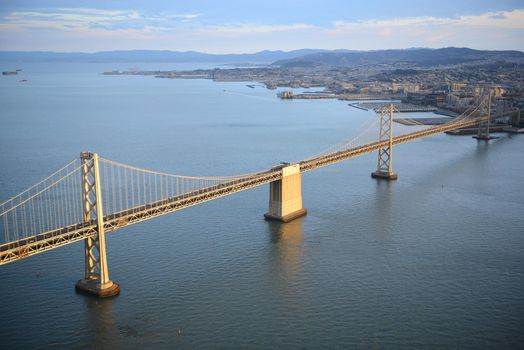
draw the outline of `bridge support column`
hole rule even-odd
[[[105,237],[103,217],[102,192],[101,194],[99,163],[97,154],[86,152],[81,152],[82,174],[82,184],[84,223],[96,223],[96,235],[85,239],[85,277],[77,282],[75,286],[77,291],[102,297],[108,297],[116,295],[120,292],[120,286],[109,279],[106,252]]]
[[[392,165],[393,139],[393,117],[394,107],[392,103],[388,106],[384,107],[380,110],[381,118],[379,141],[388,141],[387,146],[380,148],[378,152],[378,157],[377,170],[370,174],[372,178],[391,180],[397,180],[398,176],[393,172]]]
[[[307,215],[307,210],[302,207],[301,176],[299,163],[294,165],[282,166],[278,167],[282,169],[282,179],[270,183],[269,204],[269,211],[264,215],[267,220],[275,220],[283,222],[288,222],[302,216]]]
[[[511,122],[511,126],[514,127],[519,128],[521,123],[521,110],[519,109],[517,113],[513,116]]]
[[[492,93],[493,92],[489,91],[487,98],[483,98],[480,107],[480,115],[487,114],[487,118],[479,123],[479,126],[477,135],[472,137],[478,140],[484,140],[488,141],[491,139],[495,139],[499,137],[490,135],[490,130],[491,108]]]

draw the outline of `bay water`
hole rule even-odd
[[[303,174],[303,199],[309,215],[284,225],[263,220],[268,204],[268,185],[195,206],[107,234],[107,247],[110,278],[121,285],[121,295],[103,300],[75,294],[74,283],[83,276],[83,244],[77,243],[0,267],[0,343],[2,348],[122,349],[145,348],[287,349],[410,348],[523,348],[524,340],[524,135],[503,135],[487,144],[470,138],[441,134],[394,147],[393,165],[400,178],[395,182],[376,181],[369,176],[376,166],[376,154],[370,154]],[[254,89],[245,86],[251,82],[214,82],[207,80],[178,80],[139,76],[107,76],[99,73],[115,69],[197,69],[197,65],[141,63],[1,63],[2,70],[23,69],[18,76],[0,77],[0,201],[10,198],[88,150],[114,161],[169,173],[204,176],[240,174],[267,169],[281,161],[292,162],[305,159],[355,135],[379,117],[373,112],[360,110],[338,100],[282,100],[256,82]],[[395,124],[398,132],[414,130]],[[411,117],[432,115],[422,112]]]

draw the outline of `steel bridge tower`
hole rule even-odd
[[[396,110],[392,103],[388,106],[385,106],[380,109],[380,123],[379,142],[387,141],[387,145],[382,147],[378,150],[378,155],[377,170],[370,175],[374,178],[389,180],[397,180],[398,176],[393,172],[392,163],[393,139],[393,114]]]
[[[99,166],[99,158],[97,153],[82,152],[80,156],[82,167],[82,188],[83,210],[83,217],[85,225],[90,225],[95,224],[96,230],[96,234],[84,240],[85,246],[85,277],[76,283],[76,290],[101,297],[108,297],[116,295],[120,292],[120,286],[109,279],[106,252],[103,206]]]
[[[488,141],[491,139],[495,139],[499,137],[490,135],[491,111],[491,104],[493,96],[491,90],[489,90],[489,93],[482,98],[479,107],[479,113],[481,122],[479,124],[477,135],[472,137],[478,140],[484,140]],[[483,116],[487,116],[484,120]]]

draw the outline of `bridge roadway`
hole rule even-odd
[[[282,178],[282,171],[278,169],[270,169],[270,170],[257,173],[209,187],[175,196],[112,214],[104,217],[104,227],[106,232],[111,232],[123,227],[204,202],[215,199],[278,180]],[[83,240],[96,234],[96,221],[80,223],[0,245],[0,265],[2,265],[36,254],[78,241]],[[309,171],[361,155],[373,152],[388,146],[390,140],[383,140],[335,152],[299,162],[301,172]],[[479,118],[465,119],[439,126],[432,127],[419,131],[393,137],[393,145],[396,145],[443,132],[476,125],[479,123]]]

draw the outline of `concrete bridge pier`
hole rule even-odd
[[[267,220],[275,220],[283,222],[288,222],[307,214],[307,210],[302,207],[301,176],[299,164],[295,164],[291,165],[281,165],[272,169],[281,169],[282,173],[282,179],[270,183],[269,204],[269,212],[264,215]]]

